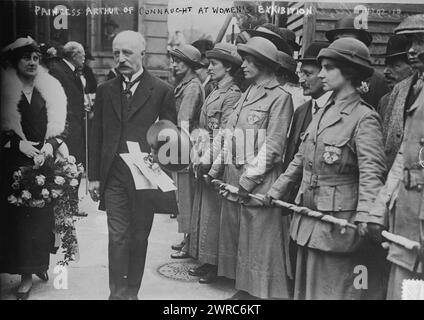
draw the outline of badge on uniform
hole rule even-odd
[[[209,117],[208,120],[208,124],[207,124],[209,129],[212,130],[219,129],[219,123],[218,119],[217,119],[213,117]]]
[[[254,124],[260,120],[261,118],[260,114],[254,111],[250,113],[249,113],[247,117],[247,121],[250,125]]]
[[[341,149],[337,147],[331,146],[325,146],[323,156],[324,162],[328,164],[332,164],[339,160],[341,155]]]

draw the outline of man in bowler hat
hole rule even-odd
[[[151,152],[146,137],[148,129],[158,118],[176,122],[175,98],[171,87],[151,74],[143,68],[142,62],[145,52],[145,40],[140,33],[132,31],[123,31],[114,38],[112,46],[114,59],[120,76],[101,84],[97,89],[90,143],[89,158],[90,165],[89,178],[89,190],[94,201],[100,199],[100,209],[106,210],[109,233],[109,272],[110,300],[136,300],[143,276],[148,240],[153,220],[155,198],[162,196],[160,191],[150,189],[136,190],[130,170],[119,155],[128,152],[126,141],[138,142],[142,152]]]
[[[412,75],[413,73],[413,69],[410,64],[407,57],[407,51],[409,44],[408,39],[403,35],[394,35],[389,38],[387,45],[385,59],[385,65],[384,74],[386,82],[388,86],[391,91],[385,95],[381,98],[377,110],[383,118],[389,100],[390,94],[396,84]]]

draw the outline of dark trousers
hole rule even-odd
[[[116,158],[110,172],[108,181],[105,186],[105,201],[108,225],[109,237],[109,273],[110,299],[124,299],[137,297],[143,276],[149,236],[153,220],[154,213],[152,201],[151,201],[153,190],[144,190],[136,191],[134,186],[133,179],[129,170],[125,163],[121,159]]]

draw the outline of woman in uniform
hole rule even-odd
[[[187,44],[171,50],[170,53],[172,60],[172,64],[176,77],[181,80],[174,90],[175,94],[178,125],[181,129],[190,132],[198,126],[200,110],[204,100],[204,91],[201,83],[195,72],[196,69],[204,66],[200,63],[201,55],[199,49]],[[188,258],[190,223],[194,193],[194,177],[189,168],[176,173],[174,176],[177,188],[176,194],[178,209],[178,232],[185,234],[183,242],[177,245],[173,245],[171,249],[178,250],[170,256],[176,259]]]
[[[386,168],[380,121],[378,114],[368,105],[362,101],[356,87],[373,73],[368,48],[361,42],[352,38],[344,38],[335,41],[327,48],[321,50],[318,56],[322,69],[319,76],[322,80],[326,91],[333,90],[333,94],[325,106],[318,113],[304,133],[299,151],[289,166],[268,192],[266,199],[268,204],[274,199],[279,199],[289,194],[291,186],[301,180],[301,186],[296,199],[296,203],[338,218],[345,219],[358,225],[358,231],[348,229],[344,231],[338,226],[298,214],[294,215],[291,224],[291,237],[298,245],[296,269],[294,299],[357,299],[361,297],[362,291],[360,286],[355,286],[356,266],[361,264],[355,253],[364,235],[368,232],[373,233],[381,231],[381,217],[371,215],[369,211],[378,191],[383,185]]]
[[[285,246],[282,232],[284,223],[288,223],[282,215],[280,208],[264,208],[261,203],[248,199],[248,192],[257,193],[265,192],[275,181],[281,172],[281,166],[288,128],[290,124],[293,111],[291,96],[281,88],[276,78],[275,72],[279,67],[277,56],[278,51],[274,44],[265,38],[253,37],[245,43],[237,46],[239,54],[243,57],[242,67],[245,78],[252,82],[235,106],[227,124],[223,150],[214,163],[208,174],[213,178],[222,178],[227,183],[239,188],[238,194],[228,194],[222,202],[218,258],[218,275],[234,279],[237,292],[232,299],[247,299],[252,297],[267,298],[289,298],[289,281],[285,264],[288,259],[288,253],[284,251]],[[225,166],[220,162],[224,160]]]
[[[206,56],[210,61],[208,72],[212,80],[217,83],[217,88],[210,93],[202,107],[199,123],[200,129],[204,129],[202,136],[206,138],[206,144],[204,148],[200,148],[198,155],[201,159],[195,170],[197,179],[194,199],[190,237],[190,256],[199,260],[203,264],[195,269],[189,270],[190,275],[200,276],[199,283],[210,283],[215,281],[217,274],[217,256],[221,202],[221,198],[214,189],[203,181],[203,175],[208,173],[213,160],[213,155],[210,151],[213,141],[214,133],[217,134],[219,129],[224,128],[235,104],[242,94],[233,77],[242,63],[241,57],[237,53],[236,46],[219,42],[212,50],[206,52]],[[221,138],[217,143],[220,150]]]

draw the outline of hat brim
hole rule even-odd
[[[250,47],[244,44],[238,44],[237,49],[237,50],[241,56],[247,54],[253,56],[264,63],[269,67],[278,69],[279,66],[280,68],[280,64],[275,60],[264,55]]]
[[[424,27],[417,27],[415,28],[408,28],[396,29],[395,28],[394,33],[398,35],[405,34],[411,34],[420,33],[424,33]]]
[[[264,38],[271,41],[277,48],[278,50],[290,55],[294,55],[289,45],[285,40],[278,36],[264,32],[250,29],[251,30],[245,30],[251,37],[255,37],[255,36]]]
[[[357,35],[359,40],[363,42],[366,46],[370,45],[372,41],[372,37],[370,33],[367,31],[362,29],[348,28],[345,28],[341,29],[336,29],[330,30],[325,33],[326,38],[331,42],[333,42],[338,34],[347,33],[345,32],[353,33]]]
[[[170,55],[178,58],[187,64],[197,69],[200,68],[205,68],[206,66],[199,62],[195,61],[191,59],[185,55],[173,49],[169,51],[169,53]]]
[[[386,55],[384,56],[386,63],[391,60],[401,59],[404,60],[408,61],[407,52],[401,52],[399,53],[392,54],[390,55]]]
[[[374,70],[371,66],[367,65],[364,63],[359,63],[356,61],[350,59],[346,56],[330,48],[325,48],[320,50],[320,52],[317,58],[319,62],[324,58],[326,58],[348,63],[355,66],[359,68],[361,68],[361,72],[363,72],[365,77],[367,78],[371,77],[374,72]]]
[[[241,59],[231,55],[216,51],[217,50],[208,50],[210,51],[206,51],[206,57],[209,59],[214,58],[214,59],[226,61],[235,65],[238,67],[240,67],[242,63],[242,61]]]

